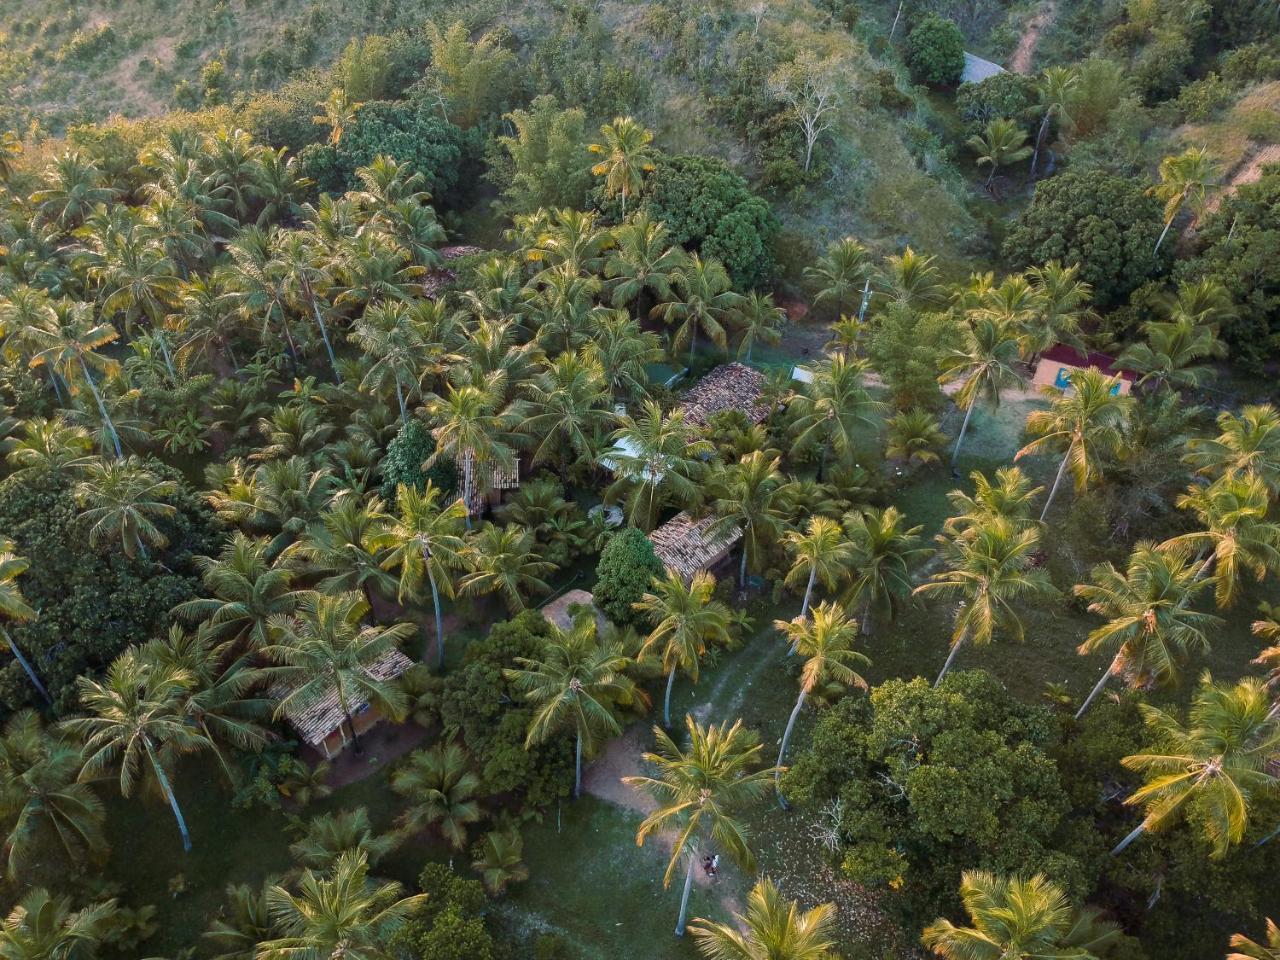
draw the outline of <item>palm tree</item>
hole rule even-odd
[[[672,279],[677,269],[685,264],[684,250],[672,242],[669,231],[664,223],[652,220],[642,211],[629,222],[619,225],[613,232],[615,246],[605,262],[604,273],[607,278],[613,307],[625,307],[637,300],[641,306],[638,315],[643,317],[645,296],[664,301],[670,298]]]
[[[441,507],[441,491],[429,481],[423,490],[401,484],[397,490],[398,514],[373,541],[373,549],[386,551],[381,565],[386,569],[400,569],[398,597],[401,602],[420,596],[424,580],[430,589],[435,617],[437,668],[444,669],[445,638],[441,605],[441,592],[452,598],[454,591],[454,571],[461,566],[464,544],[460,535],[465,519],[465,506],[457,500]],[[425,661],[428,651],[424,646],[423,657]]]
[[[796,901],[784,899],[775,884],[763,876],[750,890],[746,914],[735,914],[734,924],[722,924],[699,918],[692,922],[690,930],[703,956],[709,960],[835,960],[836,934],[834,927],[835,907],[834,903],[826,903],[802,912]]]
[[[1226,960],[1280,960],[1280,929],[1274,921],[1268,918],[1266,929],[1267,944],[1263,945],[1252,940],[1243,934],[1232,934],[1229,944],[1236,951],[1227,955]]]
[[[501,593],[509,611],[514,615],[526,608],[525,597],[531,593],[550,593],[550,588],[542,578],[555,570],[555,564],[538,558],[535,552],[536,546],[532,533],[513,524],[502,527],[488,523],[465,548],[462,557],[469,571],[460,582],[462,592],[480,594]]]
[[[431,397],[427,404],[428,418],[437,424],[432,432],[438,446],[426,465],[433,465],[440,457],[450,457],[463,466],[463,500],[468,505],[467,522],[469,526],[471,500],[487,492],[493,467],[508,469],[514,460],[512,448],[514,426],[519,423],[510,410],[500,409],[500,399],[490,390],[471,385],[456,387],[451,384],[445,397]]]
[[[1216,580],[1215,599],[1219,607],[1226,608],[1235,603],[1245,571],[1251,572],[1256,580],[1262,580],[1268,571],[1280,567],[1280,525],[1268,519],[1269,501],[1263,481],[1253,474],[1239,475],[1227,474],[1205,487],[1194,485],[1178,499],[1178,507],[1193,512],[1203,529],[1172,538],[1167,544],[1174,546],[1185,544],[1193,549],[1208,552],[1196,576],[1205,576],[1212,570]]]
[[[1022,386],[1025,381],[1020,363],[1021,349],[1017,329],[1009,323],[989,315],[978,315],[969,323],[961,324],[961,345],[948,352],[942,360],[942,372],[938,378],[940,384],[958,380],[961,384],[955,395],[957,405],[966,411],[952,456],[951,465],[955,469],[973,411],[980,398],[985,398],[994,410],[999,406],[1000,396],[1005,389]]]
[[[736,817],[744,807],[767,797],[775,770],[771,768],[756,769],[763,748],[758,735],[742,726],[741,720],[703,727],[688,715],[689,747],[683,750],[660,728],[653,728],[658,752],[644,754],[643,760],[654,768],[657,776],[625,776],[622,782],[655,798],[659,807],[646,817],[638,829],[637,843],[641,845],[650,837],[671,831],[676,837],[664,876],[664,887],[669,886],[682,858],[688,862],[675,935],[683,936],[699,845],[711,840],[748,871],[754,871],[755,861],[749,846],[746,825]]]
[[[852,549],[844,535],[843,527],[836,521],[826,517],[815,515],[809,518],[804,530],[788,530],[783,535],[783,542],[794,561],[786,576],[786,584],[793,587],[804,581],[805,589],[800,617],[807,617],[815,584],[820,581],[827,590],[833,590],[839,581],[845,579],[852,562]]]
[[[594,616],[585,615],[576,617],[568,632],[552,624],[540,659],[516,657],[517,669],[504,669],[504,675],[533,707],[525,742],[526,749],[537,743],[543,743],[564,727],[571,727],[575,740],[575,798],[580,797],[583,753],[592,751],[599,735],[618,735],[622,731],[613,711],[614,705],[628,705],[639,695],[635,685],[624,673],[631,661],[623,651],[622,644],[600,637]]]
[[[781,328],[786,320],[786,313],[782,308],[775,305],[771,294],[761,294],[757,292],[751,292],[745,296],[737,315],[740,335],[737,355],[747,363],[751,364],[754,347],[758,341],[775,345],[781,338]]]
[[[1190,147],[1181,154],[1165,157],[1160,163],[1158,171],[1160,182],[1147,191],[1164,202],[1164,226],[1153,251],[1158,252],[1167,234],[1183,205],[1189,202],[1197,214],[1205,202],[1207,190],[1217,173],[1217,165],[1206,147]]]
[[[1051,449],[1062,450],[1062,460],[1040,516],[1041,523],[1045,519],[1065,473],[1070,469],[1077,495],[1084,493],[1098,472],[1100,455],[1104,451],[1114,450],[1121,440],[1121,429],[1133,404],[1132,398],[1120,395],[1117,389],[1120,380],[1104,375],[1095,368],[1074,371],[1069,378],[1070,390],[1064,393],[1051,387],[1045,391],[1054,396],[1050,409],[1033,411],[1027,418],[1027,431],[1040,436],[1017,451],[1015,460]]]
[[[663,671],[667,676],[664,704],[664,726],[670,727],[670,699],[676,673],[682,669],[695,684],[699,677],[701,660],[710,644],[727,645],[732,639],[729,631],[732,615],[726,605],[714,599],[715,578],[706,571],[698,571],[687,584],[679,574],[669,571],[663,579],[655,579],[650,588],[635,605],[636,609],[646,615],[653,626],[640,652],[641,659],[660,648]]]
[[[475,796],[480,792],[481,782],[478,776],[468,768],[468,756],[458,744],[451,742],[436,744],[429,749],[415,751],[392,773],[391,788],[406,799],[408,806],[398,821],[398,827],[408,832],[417,833],[436,825],[454,850],[460,851],[466,847],[467,826],[480,820],[483,812]]]
[[[862,603],[862,632],[870,635],[872,614],[893,618],[901,601],[912,594],[911,569],[930,551],[920,543],[922,526],[906,527],[905,516],[895,507],[891,506],[884,509],[870,508],[848,514],[844,524],[850,547],[852,576],[845,601],[849,605]]]
[[[1048,67],[1036,83],[1037,105],[1042,117],[1037,133],[1031,167],[1031,176],[1035,176],[1038,164],[1038,158],[1051,122],[1056,119],[1062,129],[1068,130],[1075,124],[1068,112],[1075,101],[1080,83],[1079,71],[1073,67]]]
[[[1030,361],[1034,362],[1043,352],[1060,343],[1082,346],[1079,334],[1081,322],[1093,316],[1087,305],[1092,296],[1092,286],[1079,278],[1080,264],[1062,265],[1058,260],[1052,260],[1041,266],[1029,267],[1025,273],[1034,296],[1031,314],[1022,321],[1024,349]]]
[[[1222,858],[1232,844],[1240,842],[1247,827],[1250,803],[1255,796],[1274,790],[1280,783],[1270,770],[1270,763],[1280,745],[1280,728],[1264,683],[1256,678],[1241,679],[1233,686],[1213,683],[1210,675],[1205,672],[1190,708],[1186,726],[1171,714],[1146,704],[1139,705],[1152,737],[1151,752],[1123,757],[1123,766],[1142,773],[1147,779],[1125,802],[1144,807],[1144,820],[1113,849],[1115,856],[1146,831],[1162,829],[1183,813],[1196,821],[1213,848],[1212,857]]]
[[[36,618],[37,613],[26,601],[17,582],[18,578],[28,570],[30,565],[28,560],[15,554],[15,547],[11,540],[0,539],[0,630],[10,651],[23,670],[34,687],[48,705],[52,705],[52,698],[7,628],[6,623],[28,622]]]
[[[658,304],[651,312],[669,325],[678,325],[672,337],[672,352],[679,352],[687,341],[689,348],[689,365],[692,366],[699,330],[718,346],[724,349],[727,340],[726,327],[743,307],[744,298],[732,290],[732,283],[722,263],[714,258],[705,259],[693,253],[672,275],[672,283],[680,298]]]
[[[813,301],[814,306],[828,302],[834,302],[836,316],[844,314],[846,305],[868,278],[869,266],[869,255],[866,246],[852,236],[847,236],[829,245],[825,254],[804,269],[804,279],[817,288]]]
[[[742,536],[742,549],[739,571],[739,590],[745,590],[748,564],[759,567],[760,557],[769,546],[777,542],[784,519],[784,479],[779,469],[780,459],[756,450],[742,457],[738,463],[727,466],[711,479],[716,495],[712,508],[718,516],[709,529],[709,535],[731,537],[735,531]]]
[[[204,585],[212,596],[185,601],[174,608],[173,614],[189,622],[198,622],[203,632],[228,645],[258,651],[270,644],[269,623],[273,617],[287,616],[293,613],[304,593],[293,588],[293,569],[284,564],[273,564],[270,541],[265,538],[251,538],[236,530],[216,558],[198,556],[194,561],[201,574]]]
[[[265,895],[273,925],[282,935],[258,944],[256,954],[257,960],[300,960],[307,957],[346,957],[352,960],[394,960],[393,938],[425,903],[427,894],[403,897],[401,885],[396,882],[377,883],[368,877],[368,863],[364,852],[342,854],[331,871],[306,870],[298,883],[298,893],[294,894],[280,885],[273,885]]]
[[[96,546],[118,539],[125,556],[148,558],[148,547],[162,548],[168,544],[168,536],[156,525],[156,521],[172,518],[178,510],[164,499],[176,495],[179,486],[175,481],[161,479],[135,456],[124,460],[91,462],[84,468],[84,479],[76,486],[76,500],[84,509],[82,516],[89,525],[90,542]]]
[[[309,820],[301,837],[289,846],[290,853],[296,863],[305,869],[330,872],[343,855],[362,854],[374,865],[398,846],[403,837],[395,834],[375,836],[366,807],[359,807],[354,810],[347,810],[316,816]]]
[[[94,162],[75,150],[69,150],[56,158],[44,173],[44,187],[32,193],[30,199],[44,218],[66,230],[70,230],[84,221],[98,204],[109,204],[117,195],[118,191],[103,184],[102,172]]]
[[[335,145],[339,143],[345,132],[354,122],[357,110],[364,104],[353,102],[342,88],[335,88],[325,100],[318,103],[321,113],[313,118],[313,122],[330,128],[328,140],[330,144]]]
[[[780,789],[780,779],[787,747],[797,719],[808,695],[818,688],[833,683],[846,687],[852,685],[866,690],[866,681],[853,669],[858,665],[869,665],[871,660],[853,648],[858,636],[858,621],[848,617],[844,608],[830,602],[823,602],[813,609],[812,621],[799,617],[789,621],[775,620],[774,627],[783,633],[792,651],[805,659],[800,674],[800,691],[784,731],[775,768],[775,789],[783,809],[788,807]]]
[[[1092,631],[1078,649],[1080,655],[1115,650],[1110,664],[1075,716],[1079,720],[1111,677],[1127,674],[1134,685],[1176,680],[1179,660],[1194,650],[1207,650],[1210,644],[1205,631],[1222,623],[1219,618],[1189,608],[1197,593],[1210,584],[1199,576],[1186,547],[1159,548],[1147,541],[1136,544],[1123,574],[1108,562],[1094,567],[1091,583],[1075,585],[1074,594],[1089,602],[1089,611],[1106,619],[1105,623]]]
[[[1148,341],[1131,344],[1119,357],[1118,364],[1141,375],[1138,381],[1140,385],[1151,383],[1179,390],[1197,387],[1212,375],[1213,368],[1197,362],[1209,357],[1223,355],[1225,348],[1211,327],[1196,324],[1185,317],[1171,322],[1147,322],[1143,328]]]
[[[526,416],[520,428],[535,444],[532,456],[532,463],[541,464],[558,452],[562,476],[568,472],[573,458],[589,461],[594,458],[600,434],[615,423],[616,417],[608,407],[608,392],[603,370],[597,363],[578,354],[565,352],[554,359],[525,387],[528,404]]]
[[[817,480],[823,481],[829,451],[833,452],[842,466],[852,462],[861,432],[873,435],[878,427],[876,417],[885,406],[872,398],[865,385],[864,379],[869,367],[865,360],[851,360],[838,353],[818,363],[812,370],[813,376],[793,402],[794,426],[797,433],[796,446],[801,449],[818,444],[822,450]]]
[[[289,547],[281,557],[287,562],[297,564],[304,576],[313,580],[321,593],[360,590],[372,609],[375,593],[388,594],[396,579],[380,564],[378,555],[380,539],[389,518],[383,513],[381,500],[375,497],[366,500],[359,496],[340,495],[334,497],[329,506],[301,539]]]
[[[0,955],[9,960],[74,960],[79,957],[92,955],[95,949],[108,934],[116,912],[116,900],[92,904],[78,911],[72,911],[70,898],[52,897],[44,888],[35,888],[26,893],[0,924]]]
[[[30,482],[46,476],[80,468],[88,464],[91,445],[89,433],[84,428],[70,424],[60,414],[51,419],[36,416],[24,421],[21,427],[22,432],[5,455],[12,474]]]
[[[921,254],[906,246],[902,254],[887,256],[878,274],[878,282],[882,295],[890,301],[919,309],[927,309],[944,301],[946,287],[942,282],[935,255]]]
[[[138,784],[150,771],[171,808],[181,834],[184,850],[190,852],[191,843],[186,824],[165,768],[179,755],[213,746],[204,733],[188,723],[182,709],[183,698],[197,680],[184,670],[147,659],[134,647],[115,659],[102,682],[83,676],[77,679],[80,702],[89,715],[64,721],[64,727],[84,740],[84,759],[80,779],[85,782],[103,775],[112,767],[118,767],[121,794],[129,798]]]
[[[1201,473],[1214,478],[1233,473],[1250,473],[1261,479],[1270,495],[1280,494],[1280,415],[1271,404],[1246,405],[1237,413],[1228,410],[1218,414],[1217,425],[1220,432],[1216,438],[1194,438],[1188,441],[1186,461]]]
[[[529,871],[523,860],[523,840],[517,828],[489,831],[484,837],[477,858],[472,863],[472,868],[479,873],[485,889],[494,897],[503,893],[509,884],[522,882],[528,879]]]
[[[1018,466],[998,468],[993,481],[979,471],[973,471],[970,475],[975,487],[972,496],[956,489],[948,494],[953,515],[945,521],[943,529],[948,536],[959,538],[969,535],[991,520],[1003,518],[1019,529],[1034,525],[1032,515],[1032,503],[1043,491],[1043,487],[1033,487],[1032,482]]]
[[[14,170],[14,162],[22,153],[22,144],[15,131],[7,130],[0,134],[0,182],[7,183],[12,177]]]
[[[683,506],[697,501],[702,492],[699,482],[705,472],[703,457],[714,452],[714,445],[699,436],[687,422],[683,411],[676,409],[665,415],[657,402],[650,398],[636,418],[622,416],[620,428],[613,434],[614,447],[608,450],[604,463],[615,475],[615,480],[605,493],[605,502],[613,503],[625,495],[628,522],[645,530],[651,529],[664,502],[670,497]]]
[[[976,527],[966,536],[944,540],[943,551],[948,567],[914,590],[916,594],[936,592],[962,598],[956,614],[950,653],[935,683],[935,688],[950,669],[962,645],[969,639],[978,647],[991,642],[998,631],[1007,629],[1020,641],[1024,630],[1013,606],[1014,601],[1026,597],[1049,597],[1055,592],[1047,574],[1033,566],[1033,556],[1039,546],[1039,531],[1035,528],[1020,529],[1008,520],[992,519]]]
[[[76,781],[82,764],[80,747],[45,731],[36,712],[24,709],[10,716],[0,740],[0,818],[3,818],[8,877],[16,881],[53,840],[62,851],[67,866],[105,857],[108,848],[103,832],[106,810],[90,786]]]
[[[984,185],[989,188],[999,168],[1022,160],[1032,155],[1033,149],[1026,144],[1027,132],[1018,121],[1006,118],[996,118],[987,123],[981,134],[971,136],[965,143],[976,154],[978,166],[990,165],[991,171]]]
[[[353,591],[330,596],[314,593],[304,596],[295,615],[273,617],[270,627],[277,641],[262,652],[266,658],[278,664],[271,673],[290,689],[276,707],[277,716],[290,710],[303,710],[328,695],[335,695],[349,728],[355,753],[363,751],[354,724],[353,711],[365,703],[396,722],[407,713],[407,698],[399,685],[382,677],[375,668],[379,662],[396,650],[399,642],[413,635],[414,625],[402,622],[389,627],[362,624],[369,607],[362,594]]]
[[[886,444],[885,455],[888,460],[900,462],[909,468],[941,462],[940,452],[948,441],[935,416],[927,410],[917,407],[896,413],[886,423]]]
[[[622,199],[622,218],[626,217],[627,197],[641,191],[645,172],[653,170],[652,132],[630,117],[614,117],[613,123],[600,126],[600,133],[604,143],[592,143],[587,149],[604,158],[592,167],[592,174],[603,177],[606,194],[610,197],[620,195]]]
[[[950,960],[1046,960],[1053,958],[1080,960],[1096,960],[1095,952],[1115,941],[1122,934],[1118,926],[1101,920],[1095,908],[1075,909],[1061,888],[1040,873],[1029,878],[997,876],[988,872],[970,870],[961,874],[960,898],[973,926],[962,928],[943,918],[925,928],[922,942],[938,956]]]

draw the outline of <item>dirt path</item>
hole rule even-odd
[[[1260,145],[1252,148],[1250,152],[1227,176],[1223,188],[1214,193],[1205,205],[1201,220],[1217,210],[1223,200],[1235,192],[1238,187],[1255,182],[1260,178],[1264,167],[1271,164],[1280,163],[1280,145]]]
[[[1028,23],[1024,32],[1009,62],[1009,71],[1020,74],[1031,74],[1033,57],[1041,35],[1045,29],[1052,21],[1056,13],[1056,0],[1045,0],[1041,7]]]

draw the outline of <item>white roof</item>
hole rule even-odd
[[[978,57],[966,51],[964,55],[964,66],[961,78],[961,83],[976,83],[1002,73],[1006,72],[1004,68],[997,64]]]
[[[618,462],[615,458],[616,454],[633,458],[641,456],[641,449],[627,438],[623,437],[615,442],[613,446],[602,455],[599,462],[604,468],[616,473],[618,469]],[[665,471],[657,470],[647,466],[643,472],[645,481],[661,481]]]
[[[791,373],[792,380],[806,384],[812,383],[814,379],[814,374],[812,370],[802,366],[795,366]]]

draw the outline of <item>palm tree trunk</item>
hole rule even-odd
[[[1147,823],[1145,818],[1142,823],[1127,835],[1111,852],[1111,856],[1116,856],[1128,847],[1134,841],[1146,831],[1147,827]]]
[[[966,411],[961,430],[958,435],[951,462],[952,471],[956,469],[961,448],[965,436],[970,422],[970,419],[977,401],[977,392],[975,391],[974,395],[971,399]]]
[[[739,572],[739,587],[740,591],[745,591],[746,585],[747,551],[747,546],[746,539],[744,536]]]
[[[668,674],[668,680],[665,693],[664,702],[664,727],[671,728],[670,709],[671,696],[676,672],[676,667],[673,665]]]
[[[337,384],[342,382],[341,375],[337,366],[335,354],[324,322],[316,300],[311,290],[309,281],[304,278],[303,283],[304,296],[309,300],[329,358]]]
[[[1100,693],[1119,665],[1120,655],[1117,654],[1074,716],[1074,720],[1080,720],[1091,704]]]
[[[18,646],[6,628],[0,627],[0,632],[14,657],[28,676],[29,680],[49,706],[52,706],[52,700],[47,690]]]
[[[816,562],[810,572],[802,604],[801,619],[803,620],[807,617],[809,609],[816,578]]]
[[[680,910],[675,931],[676,936],[683,937],[685,932],[688,904],[693,880],[696,858],[695,852],[691,850],[686,853],[688,860],[688,866],[681,901]]]
[[[394,377],[394,379],[402,424],[403,425],[407,424],[407,410],[402,387],[398,373]]]
[[[949,654],[941,671],[935,681],[934,687],[939,686],[943,679],[952,667],[959,651],[966,637],[962,636],[960,639],[953,643]]]
[[[1038,157],[1042,147],[1043,141],[1050,119],[1050,114],[1047,110],[1038,131],[1033,154],[1030,173],[1032,178],[1035,176],[1038,162]]]
[[[1066,470],[1070,453],[1070,446],[1065,453],[1039,519],[1043,523],[1058,490]]]
[[[445,645],[445,639],[439,591],[431,566],[430,548],[424,545],[422,549],[433,601],[436,632],[437,660],[437,669],[442,672],[444,667]],[[426,661],[427,651],[424,647],[423,660]]]
[[[694,357],[696,348],[698,328],[698,324],[696,320],[691,320],[691,339],[688,364],[690,372],[692,372]]]
[[[60,406],[64,404],[62,392],[58,382],[58,377],[51,365],[48,369],[50,382],[52,385],[57,399]]]
[[[902,13],[905,0],[900,0],[895,17],[892,24],[889,39],[892,42],[898,24]]]
[[[341,709],[351,733],[354,755],[360,756],[363,752],[349,707],[342,683],[335,670],[333,677]]]
[[[160,346],[167,370],[172,381],[176,384],[177,380],[176,372],[173,363],[167,343],[160,328],[153,326],[153,333]]]
[[[869,596],[864,606],[862,621],[862,632],[864,636],[870,636],[872,632],[871,624],[872,620],[872,598]]]
[[[574,799],[579,799],[581,795],[582,771],[582,737],[580,729],[576,734],[575,753],[575,776]]]
[[[781,742],[775,773],[775,789],[780,806],[784,811],[790,809],[780,788],[780,780],[784,758],[796,721],[806,699],[808,690],[802,688],[789,717]]]
[[[88,384],[97,404],[101,416],[110,433],[117,458],[122,458],[122,449],[117,431],[106,409],[103,401],[84,359],[80,357],[80,364]]]
[[[1157,254],[1169,231],[1176,216],[1176,210],[1174,216],[1170,217],[1164,226],[1163,230],[1159,236],[1152,254]]]
[[[189,853],[192,847],[186,823],[177,800],[170,783],[159,762],[149,738],[144,740],[145,747],[163,794],[169,804],[177,822],[182,840],[184,851]]]

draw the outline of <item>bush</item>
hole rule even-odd
[[[403,425],[388,445],[386,453],[379,467],[383,479],[381,495],[385,503],[394,503],[397,486],[402,484],[422,491],[429,480],[446,497],[455,490],[457,481],[456,464],[450,459],[442,458],[425,471],[422,464],[436,451],[436,441],[420,419],[413,418]]]
[[[1160,263],[1153,251],[1162,226],[1161,203],[1146,194],[1141,183],[1120,177],[1068,172],[1038,184],[1033,200],[1007,236],[1003,251],[1012,271],[1058,259],[1064,265],[1081,264],[1081,277],[1093,286],[1095,304],[1102,309],[1122,302],[1129,293],[1159,271]]]
[[[707,257],[715,257],[723,262],[737,287],[754,287],[766,283],[777,269],[771,249],[778,229],[778,223],[767,202],[751,192],[745,180],[717,158],[694,156],[661,157],[647,180],[644,197],[646,211],[652,218],[666,222],[674,241]]]
[[[920,20],[907,37],[904,58],[913,78],[918,82],[937,87],[950,87],[959,82],[964,68],[964,44],[961,32],[956,23],[932,13]]]
[[[627,527],[612,536],[602,551],[596,570],[597,581],[593,589],[594,603],[610,621],[619,626],[638,623],[639,618],[632,605],[648,590],[653,578],[662,576],[664,571],[661,561],[657,558],[650,540],[637,528]]]
[[[396,934],[395,942],[407,946],[409,955],[428,960],[492,960],[497,954],[495,941],[485,923],[486,897],[481,883],[476,880],[459,877],[450,866],[440,863],[428,863],[419,877],[419,889],[427,895],[427,901],[410,922]]]
[[[1036,102],[1035,80],[1031,77],[1006,72],[988,78],[977,83],[962,83],[956,92],[956,108],[961,118],[974,127],[974,132],[994,119],[1009,119],[1024,123]]]
[[[321,142],[327,134],[327,128],[314,122],[314,117],[318,112],[317,104],[325,99],[329,92],[318,79],[308,77],[290,81],[273,92],[260,94],[244,102],[239,109],[240,124],[257,142],[277,147],[287,147],[292,154],[300,153],[307,145]]]

